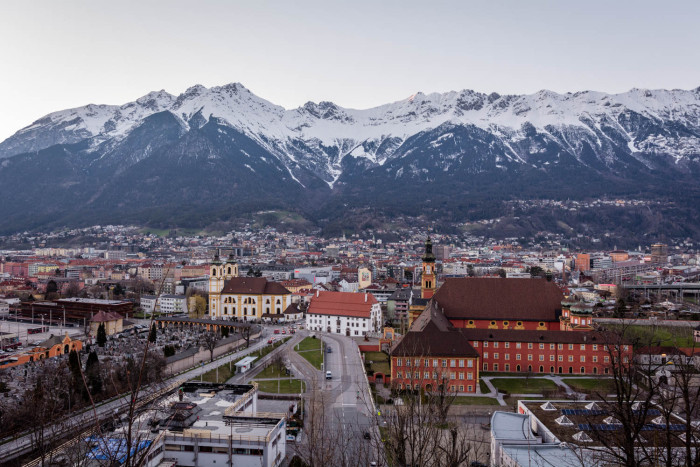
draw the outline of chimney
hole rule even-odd
[[[365,302],[367,302],[368,297],[366,296],[369,294],[365,293],[365,297],[363,298],[365,298]]]
[[[317,288],[317,292],[316,296],[319,297],[320,293],[320,292]]]

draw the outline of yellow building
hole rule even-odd
[[[260,320],[263,314],[282,315],[291,303],[292,293],[280,284],[261,277],[238,277],[238,266],[231,255],[226,262],[220,262],[217,255],[210,268],[209,289],[209,315],[211,319],[235,319],[243,321]]]
[[[100,324],[104,324],[106,333],[109,336],[123,331],[123,317],[117,313],[100,311],[92,317],[90,321],[91,336],[97,336],[97,331]]]

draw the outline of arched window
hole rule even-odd
[[[521,370],[521,366],[519,365],[518,364],[516,368],[517,372],[520,372]]]
[[[278,305],[281,304],[281,300],[278,298],[276,301],[277,306]]]
[[[230,265],[227,269],[227,274],[230,275],[231,275],[231,269]]]
[[[580,373],[583,374],[585,373],[585,367],[582,366],[580,369]]]
[[[212,269],[212,276],[216,276],[216,269]]]
[[[270,304],[270,300],[271,299],[267,298],[265,303],[269,305]]]
[[[540,364],[539,371],[541,373],[545,372],[544,371],[544,367],[541,365]]]

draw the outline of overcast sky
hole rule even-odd
[[[345,107],[366,108],[408,97],[417,91],[430,92],[469,89],[485,92],[532,93],[544,88],[560,92],[583,90],[621,92],[634,88],[694,88],[700,86],[700,1],[565,1],[514,0],[510,1],[334,1],[330,0],[232,1],[55,1],[4,0],[0,5],[0,141],[48,112],[89,104],[122,104],[160,88],[176,95],[195,83],[209,87],[239,81],[257,95],[290,109],[309,101],[331,100]]]

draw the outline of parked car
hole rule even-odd
[[[274,334],[280,334],[280,330],[279,329],[275,329],[274,332]]]
[[[325,376],[327,380],[331,380],[332,378],[332,373],[329,369],[327,372],[326,370],[326,376]]]
[[[326,348],[326,352],[328,353],[332,353],[332,347],[328,346]]]

